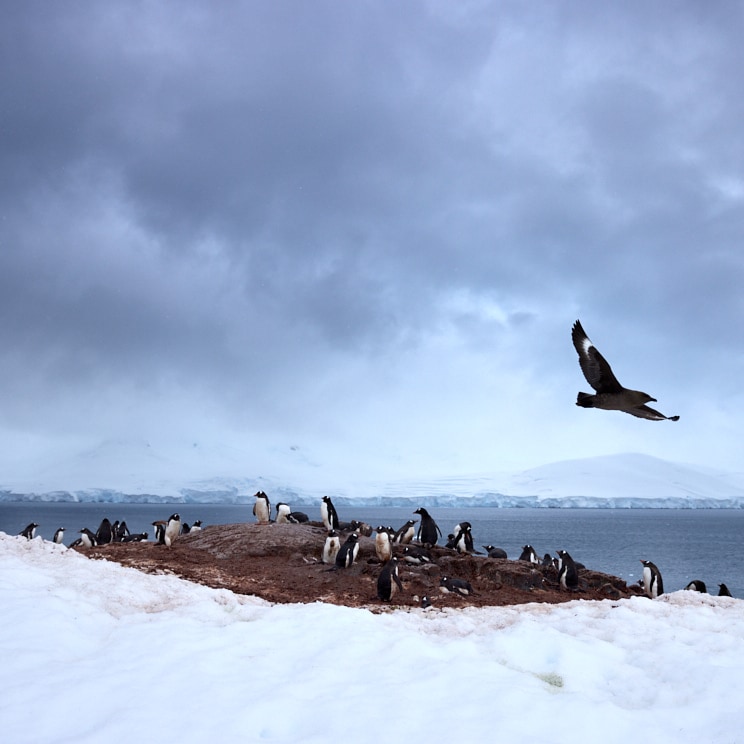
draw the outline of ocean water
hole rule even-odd
[[[503,548],[510,558],[518,558],[523,545],[530,543],[540,556],[563,548],[587,567],[621,577],[629,583],[637,582],[641,575],[640,559],[652,560],[661,570],[666,592],[681,589],[694,578],[705,581],[711,594],[718,594],[718,583],[725,583],[735,597],[744,598],[744,571],[740,555],[744,539],[744,510],[606,509],[514,509],[484,508],[429,508],[445,537],[459,521],[470,521],[476,546],[491,544]],[[255,521],[249,505],[195,504],[134,504],[10,502],[0,504],[0,531],[13,535],[18,533],[31,521],[39,524],[38,535],[50,540],[58,527],[66,527],[65,544],[70,544],[83,526],[95,531],[103,518],[125,520],[132,532],[148,532],[153,537],[152,521],[167,518],[176,510],[188,524],[200,518],[205,525]],[[339,507],[339,517],[345,521],[357,519],[374,527],[381,525],[401,526],[406,520],[419,518],[407,507]],[[319,508],[297,507],[313,520],[320,520]]]

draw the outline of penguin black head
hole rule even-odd
[[[177,513],[175,513],[171,515],[168,521],[180,521],[180,515]]]

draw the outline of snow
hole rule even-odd
[[[105,446],[66,461],[61,465],[48,465],[44,474],[31,481],[16,478],[0,483],[0,502],[30,500],[78,502],[99,502],[252,503],[252,495],[260,489],[272,493],[279,499],[298,505],[316,504],[323,495],[330,495],[338,505],[375,506],[407,506],[413,503],[436,507],[456,506],[626,508],[744,508],[744,475],[721,472],[632,453],[563,461],[516,473],[486,473],[452,476],[428,474],[416,479],[365,480],[316,462],[297,447],[265,452],[266,471],[241,459],[231,450],[210,456],[194,445],[179,453],[172,451],[167,455],[148,445],[135,446],[130,443],[109,443]]]
[[[662,742],[740,741],[744,719],[738,684],[744,661],[744,601],[681,591],[653,600],[643,599],[481,609],[373,612],[322,604],[278,605],[192,584],[170,575],[149,575],[108,562],[93,560],[38,538],[30,541],[0,533],[0,645],[2,649],[0,714],[4,742],[95,741],[109,736],[154,735],[162,742],[198,742],[212,740],[306,742],[403,740],[413,735],[431,740],[496,741],[503,742],[600,740],[609,744],[634,740]]]

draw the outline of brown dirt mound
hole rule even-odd
[[[188,580],[216,588],[226,588],[240,594],[253,595],[278,603],[305,603],[319,601],[348,606],[385,606],[377,597],[376,582],[382,566],[375,556],[373,537],[361,537],[359,555],[354,565],[347,569],[331,570],[319,560],[327,532],[317,523],[298,524],[266,524],[216,525],[179,537],[171,548],[153,543],[120,543],[78,550],[91,558],[111,560],[150,573],[171,573]],[[501,606],[533,602],[557,603],[577,599],[616,599],[640,593],[637,586],[628,587],[621,578],[583,569],[579,570],[580,586],[577,592],[560,591],[555,569],[532,565],[523,561],[461,555],[439,546],[431,550],[436,563],[416,568],[400,560],[400,574],[404,589],[395,596],[392,606],[419,606],[421,597],[428,595],[436,607]],[[468,597],[439,593],[439,580],[444,575],[469,581],[475,593]],[[402,558],[402,550],[396,546],[397,555]]]

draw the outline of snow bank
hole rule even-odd
[[[637,739],[660,742],[736,741],[744,724],[737,685],[744,660],[744,601],[679,591],[655,601],[641,599],[484,609],[373,612],[321,604],[277,605],[195,585],[169,575],[148,575],[104,561],[95,561],[40,539],[29,541],[0,534],[0,623],[3,740],[18,743],[47,741],[93,741],[108,737],[154,735],[162,742],[200,742],[209,740],[326,742],[351,738],[361,744],[400,735],[438,739],[564,742],[595,738],[610,743]]]

